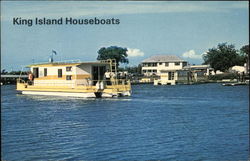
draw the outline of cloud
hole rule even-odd
[[[108,16],[115,15],[130,14],[167,13],[176,13],[199,12],[227,12],[236,9],[248,9],[248,2],[219,2],[215,3],[209,2],[120,2],[101,2],[95,1],[91,2],[85,1],[76,1],[48,2],[50,1],[42,2],[30,2],[26,1],[20,2],[16,1],[10,2],[5,1],[7,2],[3,2],[1,7],[2,11],[1,18],[5,20],[8,20],[14,17],[30,18],[39,17],[47,17],[54,18],[67,17],[71,17],[78,18],[86,16]]]
[[[194,50],[190,50],[182,54],[182,57],[186,58],[195,59],[202,59],[202,56],[207,53],[205,52],[201,54],[196,54]]]
[[[128,56],[131,57],[144,56],[144,54],[141,50],[140,52],[140,49],[135,49],[127,48],[128,51],[127,52]]]

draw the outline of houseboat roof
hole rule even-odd
[[[186,61],[182,59],[175,55],[154,55],[156,56],[151,56],[151,57],[144,60],[141,62],[143,63],[156,62],[154,63],[159,62],[186,62]]]
[[[26,67],[46,67],[61,66],[76,66],[84,64],[109,64],[108,62],[96,61],[94,62],[53,62],[41,63],[31,64]]]

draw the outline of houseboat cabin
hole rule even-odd
[[[17,91],[19,91],[23,94],[44,95],[68,96],[83,97],[106,97],[127,96],[131,96],[131,88],[130,81],[125,78],[117,78],[116,64],[115,60],[108,60],[93,62],[76,62],[72,63],[66,62],[55,62],[36,64],[29,65],[30,69],[29,81],[26,81],[19,79],[17,83]]]

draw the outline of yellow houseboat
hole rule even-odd
[[[86,97],[110,97],[131,96],[131,86],[130,81],[125,78],[118,78],[117,76],[116,61],[110,59],[108,60],[93,62],[54,62],[35,64],[29,65],[31,76],[30,80],[26,81],[18,78],[17,85],[17,90],[23,94],[40,95],[63,96]]]

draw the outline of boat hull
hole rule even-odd
[[[29,85],[26,83],[17,83],[17,91],[20,93],[28,95],[38,95],[55,96],[76,97],[91,98],[114,97],[131,96],[131,88],[130,84],[124,85],[113,85],[107,86],[104,88],[98,88],[95,86],[79,86],[72,88],[73,87],[61,86],[45,86]]]
[[[116,94],[118,93],[98,93],[98,95],[94,92],[76,92],[58,92],[42,91],[21,91],[22,94],[27,95],[36,95],[53,96],[57,96],[68,97],[72,97],[89,98],[95,98],[99,97],[103,98],[120,97],[127,96],[131,96],[131,92],[129,91],[123,92]]]

